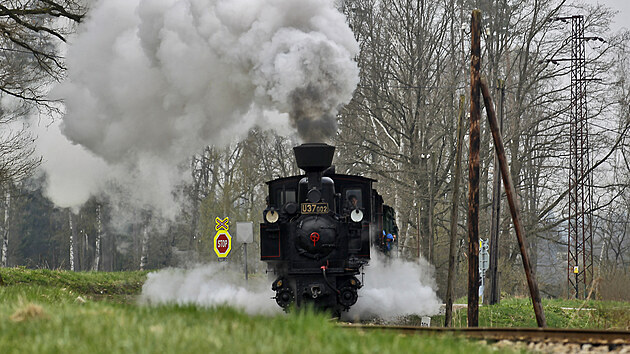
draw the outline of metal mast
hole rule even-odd
[[[582,298],[586,297],[587,287],[591,284],[593,276],[592,213],[592,176],[590,162],[589,134],[586,95],[585,57],[584,19],[582,15],[577,15],[566,18],[559,18],[564,20],[570,19],[572,24],[571,87],[570,159],[569,186],[568,261],[567,275],[568,285],[568,297]]]

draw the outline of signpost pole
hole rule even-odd
[[[247,243],[244,243],[244,247],[245,265],[245,276],[246,284],[248,281],[248,266],[247,261],[248,263],[247,254]]]

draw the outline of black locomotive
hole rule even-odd
[[[343,310],[347,310],[356,303],[362,283],[357,277],[370,259],[370,249],[372,245],[387,253],[396,241],[397,232],[393,209],[383,204],[383,198],[372,188],[375,180],[361,176],[336,174],[331,166],[335,147],[319,143],[311,143],[293,147],[297,165],[307,174],[282,178],[267,182],[269,190],[267,207],[264,211],[261,226],[261,260],[268,264],[268,269],[278,276],[271,286],[276,293],[275,300],[285,310],[292,304],[299,307],[309,303],[316,307],[338,314]]]

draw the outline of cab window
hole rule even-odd
[[[350,189],[346,189],[344,194],[345,198],[345,204],[347,208],[352,209],[359,208],[363,208],[363,203],[362,192],[360,188],[348,188]]]
[[[296,191],[293,189],[286,189],[282,190],[282,189],[277,191],[276,197],[276,201],[279,208],[287,203],[291,202],[295,203],[296,201]]]

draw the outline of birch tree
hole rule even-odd
[[[69,236],[69,257],[70,269],[71,271],[75,271],[75,229],[73,224],[73,220],[72,213],[68,208],[68,212]]]
[[[97,202],[96,211],[96,221],[97,225],[96,229],[95,246],[95,251],[94,260],[92,268],[93,271],[99,271],[100,261],[101,247],[102,227],[101,204]]]
[[[148,228],[148,224],[145,224],[142,228],[141,249],[140,260],[139,269],[144,271],[148,263],[148,245],[149,239]]]
[[[5,188],[5,194],[4,217],[3,230],[2,245],[2,250],[1,267],[8,267],[8,254],[9,232],[9,214],[11,203],[11,193],[8,185]]]

